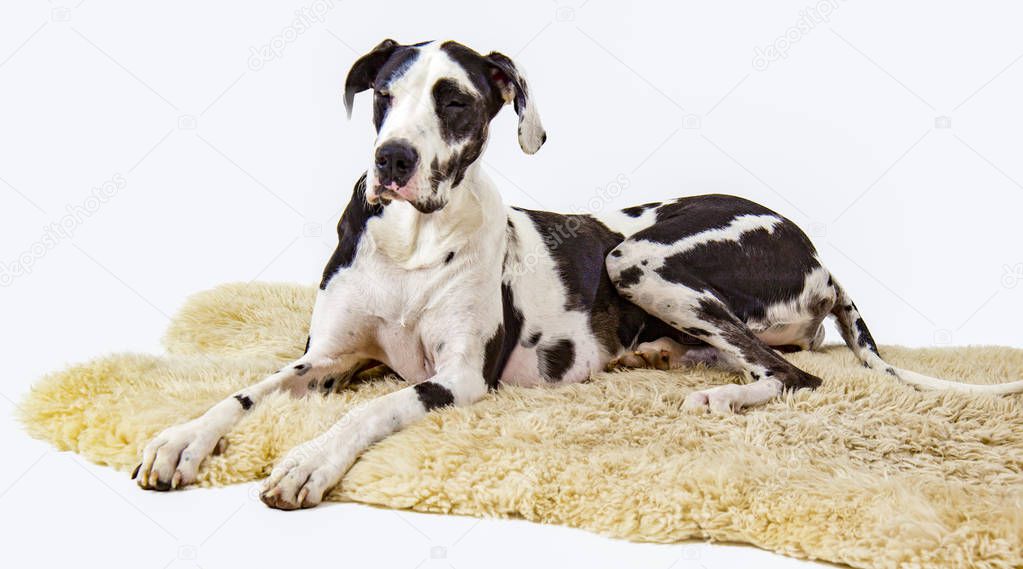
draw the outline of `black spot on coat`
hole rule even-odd
[[[234,397],[239,403],[243,409],[247,411],[247,410],[251,409],[253,405],[253,401],[249,397],[245,395],[235,395]]]
[[[419,399],[427,412],[431,411],[438,408],[452,405],[454,401],[453,395],[449,389],[439,384],[429,381],[415,385],[413,388],[416,392]]]
[[[575,345],[570,339],[560,339],[552,343],[543,345],[537,348],[538,365],[541,376],[550,381],[560,381],[575,362]]]
[[[326,289],[328,283],[340,270],[349,267],[354,260],[357,249],[369,219],[379,215],[383,210],[383,206],[369,204],[366,200],[366,176],[364,173],[356,183],[351,199],[340,220],[337,228],[339,240],[338,245],[324,270],[320,286],[321,291]]]
[[[523,314],[515,305],[515,300],[511,287],[506,284],[501,284],[503,320],[493,335],[486,343],[483,374],[489,389],[496,389],[509,357],[519,340],[523,324]]]
[[[857,331],[857,342],[859,346],[864,348],[878,355],[878,349],[875,342],[864,321],[862,318],[858,318],[855,322],[855,326]]]
[[[763,318],[769,305],[795,298],[802,291],[806,275],[820,266],[812,243],[796,225],[767,208],[741,198],[719,195],[709,195],[681,199],[658,208],[658,222],[630,238],[668,244],[689,236],[729,225],[739,215],[773,215],[781,220],[770,233],[765,229],[745,232],[738,241],[712,241],[666,258],[663,265],[655,271],[665,280],[699,290],[707,289],[715,293],[743,322]]]
[[[660,202],[652,202],[644,204],[625,208],[620,211],[630,217],[637,218],[643,215],[646,210],[655,208],[663,204]]]
[[[643,271],[637,266],[633,266],[621,271],[616,285],[620,288],[626,288],[638,283],[643,275]]]

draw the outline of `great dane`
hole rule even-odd
[[[372,163],[357,183],[338,225],[338,245],[326,267],[315,304],[305,355],[274,374],[229,396],[196,419],[166,429],[145,447],[135,475],[142,488],[168,490],[195,482],[199,467],[234,424],[270,393],[285,390],[297,396],[338,391],[366,367],[385,364],[410,385],[375,400],[319,436],[294,449],[274,467],[260,494],[265,504],[278,509],[316,506],[369,445],[419,420],[435,408],[470,405],[501,385],[542,386],[580,382],[609,366],[673,368],[694,362],[715,363],[741,372],[748,382],[693,391],[683,407],[729,413],[767,402],[787,390],[817,387],[822,380],[790,364],[779,352],[816,349],[824,339],[823,320],[834,315],[846,343],[865,366],[918,387],[1002,394],[1023,391],[1023,381],[984,386],[955,383],[897,368],[884,362],[854,302],[822,263],[809,239],[793,222],[756,203],[727,195],[685,197],[593,215],[568,215],[504,206],[497,187],[480,166],[491,119],[509,102],[518,114],[518,142],[527,155],[537,152],[547,137],[522,70],[502,53],[481,54],[452,41],[402,45],[387,39],[355,62],[346,79],[344,101],[350,117],[355,94],[372,89],[376,139]]]

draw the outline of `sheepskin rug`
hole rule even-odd
[[[794,363],[826,380],[819,390],[796,392],[766,406],[727,417],[681,411],[683,397],[693,389],[735,381],[735,376],[703,368],[668,372],[645,370],[600,374],[583,384],[547,389],[503,388],[471,408],[446,408],[368,450],[328,498],[427,512],[522,518],[544,523],[563,524],[634,541],[671,542],[696,539],[746,543],[787,555],[864,567],[1023,567],[1023,398],[920,392],[860,366],[845,347],[788,356]],[[21,406],[22,420],[31,435],[126,473],[137,464],[143,444],[165,427],[197,415],[234,390],[259,379],[302,353],[315,288],[294,285],[234,284],[195,295],[174,320],[165,339],[167,355],[112,355],[50,375],[39,381]],[[282,394],[259,406],[229,435],[226,453],[208,459],[199,475],[201,487],[247,482],[266,476],[280,454],[327,428],[349,409],[404,385],[394,377],[364,382],[339,395],[293,400]],[[1023,378],[1023,350],[1004,348],[905,349],[888,345],[882,352],[895,365],[967,382],[999,382]]]

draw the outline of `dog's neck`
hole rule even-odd
[[[449,202],[441,209],[429,214],[420,212],[407,202],[395,201],[386,206],[381,218],[369,227],[369,235],[373,242],[375,253],[404,270],[417,270],[441,264],[451,255],[467,249],[492,249],[501,243],[506,231],[506,211],[496,186],[476,162],[469,167],[460,184],[449,191]],[[504,254],[493,256],[499,260]]]

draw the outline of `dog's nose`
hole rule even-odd
[[[375,162],[378,180],[382,186],[388,186],[393,182],[399,187],[404,186],[410,179],[418,161],[418,153],[411,145],[403,141],[390,141],[377,148],[375,155]]]

